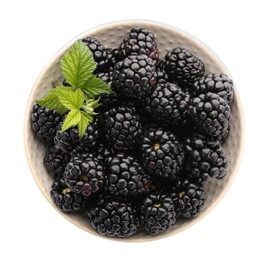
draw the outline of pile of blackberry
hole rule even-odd
[[[160,57],[154,35],[145,28],[136,27],[131,29],[119,46],[113,49],[107,48],[95,38],[88,37],[82,40],[90,49],[98,65],[95,74],[107,83],[112,88],[112,94],[102,94],[101,99],[102,104],[97,110],[97,114],[80,140],[77,128],[73,127],[62,133],[60,129],[62,118],[56,111],[41,107],[35,103],[32,112],[32,130],[43,142],[47,148],[43,161],[48,173],[53,180],[50,194],[52,200],[59,210],[68,213],[80,214],[87,217],[89,225],[101,235],[124,238],[131,236],[139,232],[147,234],[156,235],[171,228],[184,218],[194,218],[203,210],[207,196],[205,187],[214,179],[223,179],[227,173],[227,160],[222,146],[229,134],[231,117],[231,105],[234,94],[233,81],[226,75],[216,72],[206,74],[203,62],[188,50],[177,47],[167,53],[164,58]]]

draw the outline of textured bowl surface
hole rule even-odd
[[[147,28],[155,35],[160,53],[160,58],[164,58],[166,52],[177,46],[189,49],[194,55],[198,57],[205,63],[206,73],[213,72],[225,73],[231,77],[229,72],[217,56],[205,45],[190,35],[170,26],[159,23],[146,21],[124,21],[101,26],[83,33],[75,38],[60,50],[50,61],[45,67],[39,76],[34,85],[29,98],[25,116],[24,135],[24,141],[28,162],[35,181],[44,195],[51,204],[55,208],[50,198],[50,190],[52,179],[47,173],[43,165],[44,150],[44,146],[35,138],[30,126],[30,118],[31,110],[35,100],[43,97],[53,86],[57,82],[62,80],[62,74],[60,68],[60,60],[63,55],[76,40],[88,36],[95,37],[107,47],[117,47],[121,41],[128,33],[131,27],[135,26],[139,26]],[[206,188],[207,195],[208,199],[204,209],[199,216],[193,219],[182,220],[177,222],[175,227],[157,236],[152,236],[144,235],[140,233],[129,238],[121,240],[130,242],[135,241],[146,241],[163,238],[177,233],[185,229],[198,221],[210,212],[213,208],[218,203],[232,183],[238,169],[243,149],[244,139],[243,116],[239,96],[236,89],[235,98],[231,106],[232,112],[231,131],[229,137],[225,142],[224,147],[229,164],[227,176],[222,180],[213,180]],[[88,232],[99,235],[89,227],[87,220],[84,216],[72,215],[60,213],[67,219],[74,224]]]

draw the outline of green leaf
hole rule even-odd
[[[66,80],[74,89],[82,87],[86,82],[96,68],[97,65],[93,58],[93,56],[89,48],[80,40],[78,40],[63,57],[61,61],[61,66],[63,74]]]
[[[112,92],[111,88],[102,80],[93,75],[91,75],[86,82],[82,87],[82,89],[88,98],[94,98],[103,93],[111,94]]]
[[[74,126],[78,125],[79,121],[80,123],[81,117],[81,111],[76,109],[72,110],[71,110],[67,115],[63,123],[61,131],[63,132],[70,128],[70,127],[74,127]]]
[[[94,109],[100,106],[101,104],[99,103],[100,99],[100,97],[96,100],[92,99],[86,100],[86,103],[82,105],[82,109],[88,114],[91,115],[95,115],[98,113],[94,112]]]
[[[35,102],[41,106],[46,107],[50,109],[54,109],[58,111],[61,114],[65,113],[67,110],[67,108],[62,105],[58,97],[58,88],[57,88],[50,90],[46,96],[42,99],[38,100]]]
[[[68,109],[71,110],[77,109],[78,110],[80,109],[84,101],[84,93],[79,89],[75,91],[71,90],[60,89],[59,91],[58,89],[58,97],[62,105]]]
[[[79,112],[81,113],[81,119],[78,124],[79,137],[81,138],[84,134],[89,124],[93,122],[93,117],[90,115],[89,115],[84,111]]]

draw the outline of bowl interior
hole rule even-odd
[[[44,195],[56,210],[50,198],[50,189],[52,182],[43,165],[43,159],[45,151],[43,144],[35,137],[31,130],[30,121],[30,116],[32,107],[35,100],[42,97],[57,83],[62,81],[62,74],[60,68],[60,60],[62,56],[76,40],[88,36],[95,37],[107,47],[118,47],[120,42],[128,33],[131,27],[135,26],[139,26],[147,28],[155,35],[160,53],[160,57],[162,60],[167,52],[177,46],[189,49],[193,54],[201,59],[205,65],[206,73],[213,72],[225,73],[231,77],[230,73],[219,59],[210,49],[193,37],[175,28],[165,25],[157,23],[144,21],[127,21],[105,25],[88,31],[75,38],[60,50],[46,66],[34,84],[31,94],[28,101],[28,105],[26,110],[24,135],[25,147],[30,168],[37,184]],[[213,180],[210,184],[206,186],[207,197],[207,201],[204,209],[199,216],[193,219],[182,219],[176,222],[175,227],[157,236],[152,236],[144,235],[140,233],[125,240],[128,241],[146,241],[165,237],[174,234],[183,230],[195,223],[202,218],[213,208],[226,192],[230,185],[237,171],[242,153],[243,139],[243,120],[241,106],[237,90],[231,107],[233,117],[232,117],[230,134],[224,145],[225,152],[229,163],[227,177],[221,180]],[[60,212],[64,217],[79,227],[89,232],[98,235],[95,231],[90,228],[85,217],[83,216],[64,214]]]

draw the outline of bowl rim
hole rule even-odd
[[[56,52],[48,61],[39,74],[32,87],[28,98],[24,116],[23,131],[24,147],[29,167],[32,175],[39,189],[47,200],[57,212],[70,222],[82,230],[98,237],[114,241],[125,242],[149,242],[173,236],[189,228],[207,216],[217,205],[219,203],[230,188],[235,178],[238,173],[243,155],[245,144],[245,122],[244,113],[241,100],[235,85],[235,97],[238,108],[238,114],[241,132],[239,143],[239,151],[236,163],[233,170],[233,175],[226,184],[221,193],[202,213],[198,215],[194,221],[191,221],[182,226],[178,226],[178,228],[170,230],[170,232],[162,233],[156,236],[150,236],[146,235],[143,237],[138,237],[134,238],[133,236],[127,239],[114,238],[103,236],[92,230],[84,227],[75,221],[68,215],[58,210],[51,202],[38,178],[34,167],[30,157],[30,149],[28,141],[28,126],[30,119],[30,112],[32,108],[32,100],[35,92],[43,77],[52,65],[54,61],[63,55],[75,41],[88,35],[99,31],[102,29],[106,29],[129,24],[133,24],[141,26],[157,26],[162,29],[171,30],[176,32],[182,35],[186,38],[190,38],[201,48],[216,61],[217,61],[219,66],[233,79],[233,78],[223,62],[210,47],[193,35],[174,26],[158,21],[143,19],[128,19],[124,20],[118,20],[95,26],[80,33],[74,37]]]

